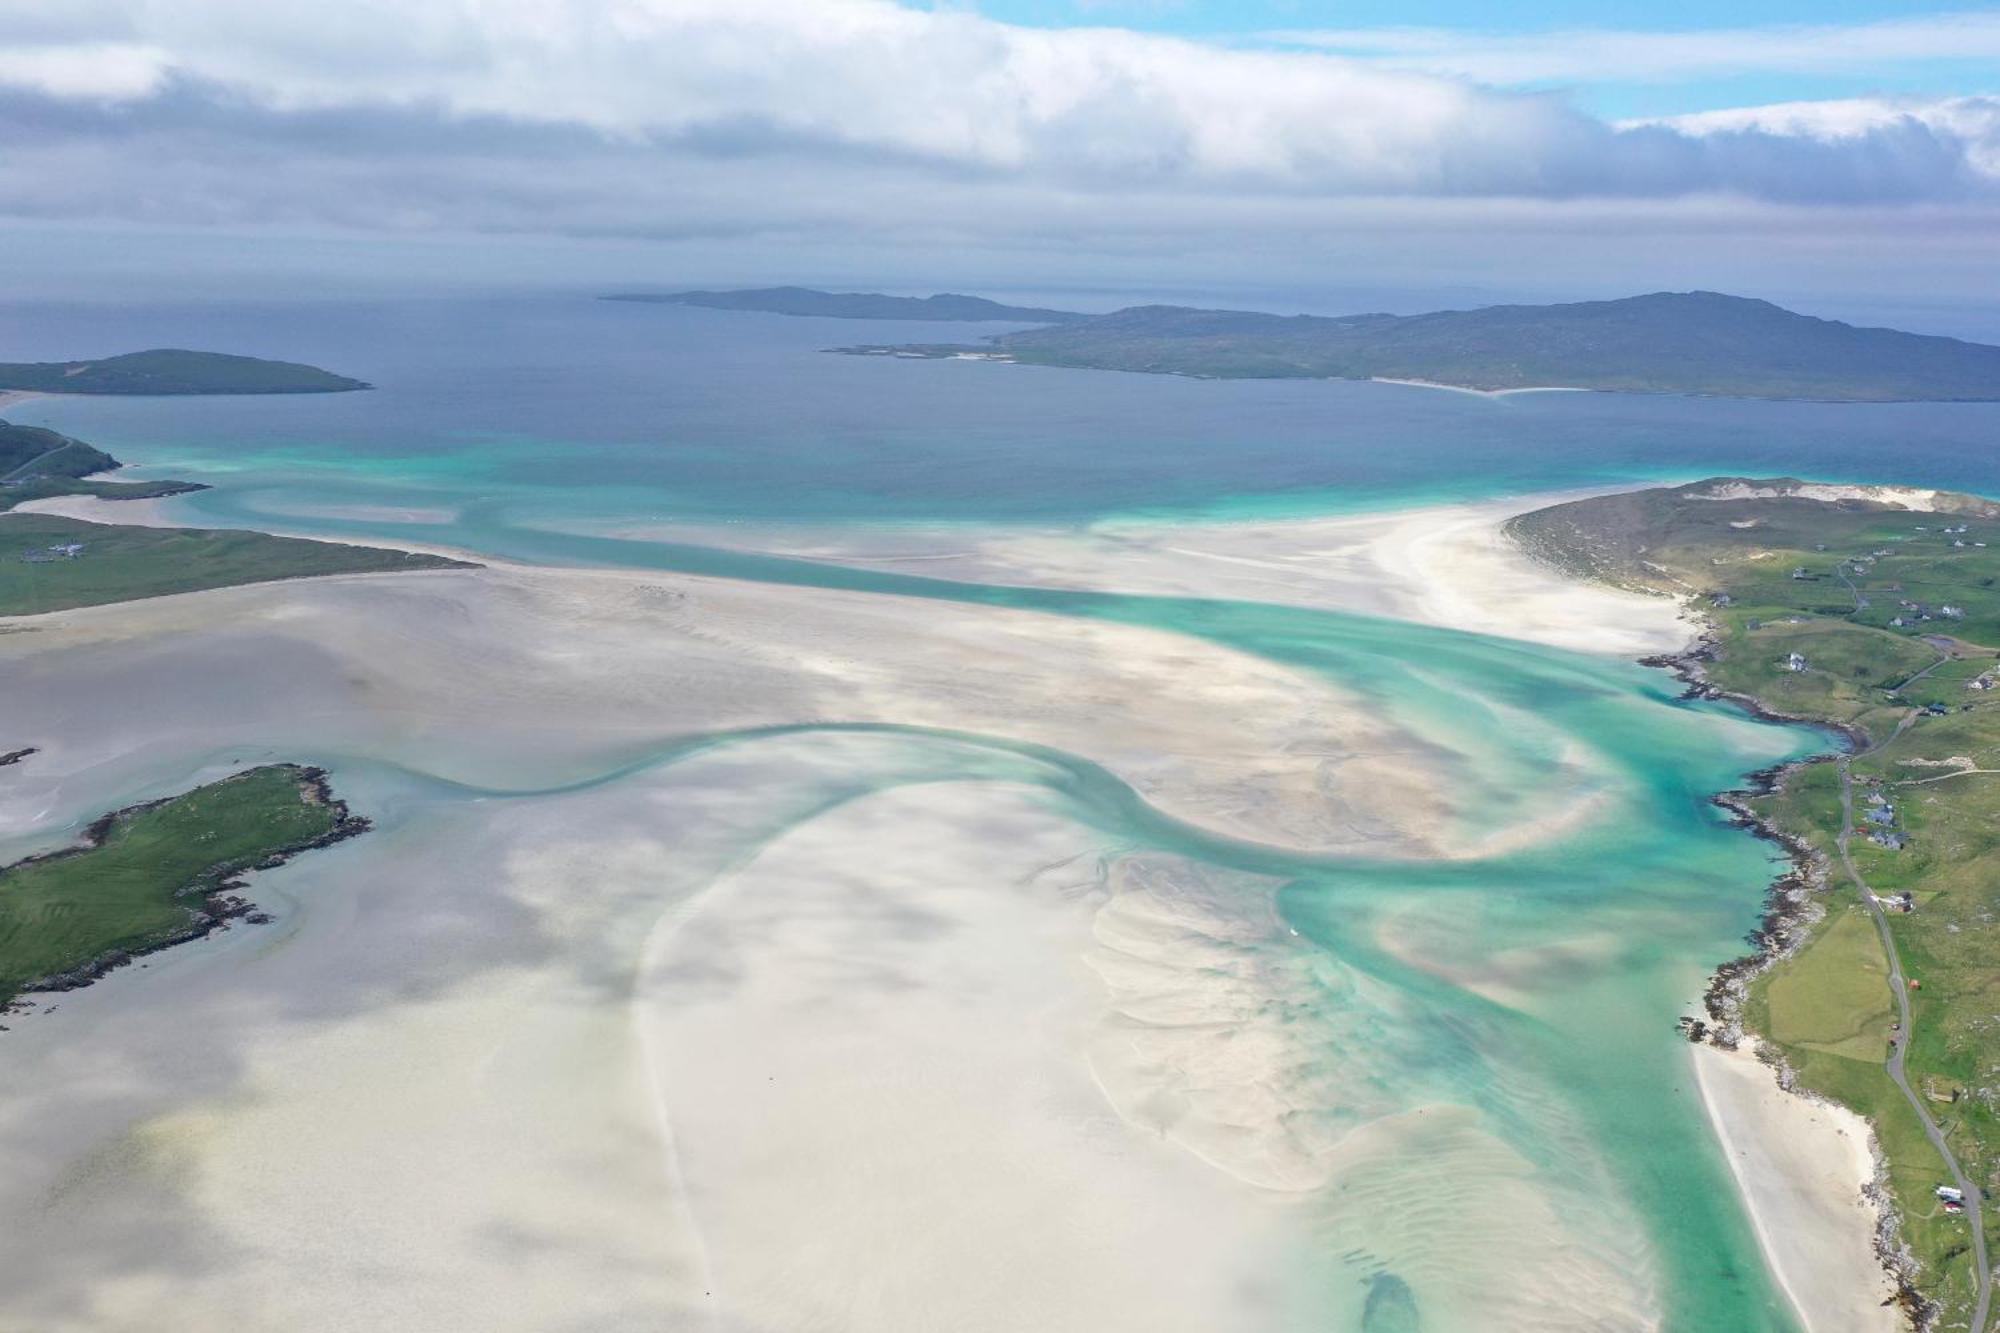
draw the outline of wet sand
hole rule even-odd
[[[268,756],[326,762],[377,832],[260,878],[253,893],[279,920],[166,953],[20,1019],[1,1037],[18,1092],[0,1099],[0,1216],[37,1220],[1,1231],[0,1329],[428,1327],[1268,1329],[1358,1325],[1374,1262],[1411,1275],[1433,1317],[1502,1330],[1655,1328],[1644,1256],[1583,1231],[1469,1110],[1444,1106],[1306,1132],[1330,1089],[1294,1019],[1316,962],[1290,956],[1264,885],[1223,883],[1194,862],[1136,859],[1011,769],[1036,762],[911,733],[779,733],[600,781],[688,733],[830,722],[917,725],[1047,746],[1099,763],[1168,815],[1210,832],[1296,849],[1421,858],[1464,854],[1449,763],[1335,687],[1181,635],[1026,612],[651,573],[493,566],[230,589],[16,621],[0,639],[7,729],[44,752],[0,772],[0,842],[11,855],[53,843],[90,814]],[[959,572],[1237,598],[1288,587],[1291,601],[1490,626],[1614,654],[1686,633],[1668,605],[1567,586],[1499,545],[1496,506],[1354,519],[1019,539],[963,557]],[[88,518],[171,521],[172,507],[64,502]],[[1799,1281],[1860,1286],[1844,1254]],[[1843,1188],[1831,1149],[1814,1159],[1823,1202]],[[1447,1177],[1475,1206],[1429,1207]],[[576,790],[513,800],[486,790],[569,785]],[[1431,1188],[1411,1190],[1410,1163],[1437,1164]],[[1765,1173],[1738,1172],[1756,1207]],[[1321,1209],[1329,1192],[1368,1208]]]
[[[1169,596],[1212,597],[1372,614],[1627,658],[1677,651],[1694,636],[1694,627],[1665,599],[1572,581],[1537,563],[1506,538],[1500,527],[1508,517],[1590,492],[1565,493],[1473,503],[1427,506],[1337,517],[1172,523],[1112,519],[1082,528],[1036,529],[914,525],[862,533],[840,530],[623,526],[606,534],[674,539],[965,581]]]

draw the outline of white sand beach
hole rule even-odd
[[[1703,1100],[1747,1203],[1764,1253],[1809,1333],[1899,1333],[1910,1325],[1895,1302],[1896,1289],[1873,1251],[1876,1210],[1861,1192],[1876,1174],[1872,1131],[1865,1119],[1845,1109],[1790,1093],[1779,1085],[1772,1069],[1756,1058],[1753,1040],[1734,1052],[1703,1044],[1690,1046],[1693,1066]]]
[[[1164,857],[1136,857],[1053,793],[1047,762],[979,739],[1049,747],[1100,765],[1167,817],[1212,834],[1294,850],[1422,859],[1470,854],[1455,757],[1406,734],[1335,685],[1167,631],[995,608],[635,571],[488,567],[236,588],[18,620],[0,634],[0,736],[42,752],[0,773],[0,851],[53,847],[96,813],[269,758],[324,762],[376,831],[258,878],[252,893],[278,920],[169,951],[14,1019],[0,1039],[15,1093],[0,1099],[0,1217],[37,1219],[1,1232],[0,1330],[463,1329],[1276,1330],[1353,1326],[1386,1272],[1453,1327],[1519,1331],[1658,1328],[1647,1257],[1617,1206],[1548,1179],[1475,1109],[1389,1098],[1395,1069],[1347,1063],[1337,1034],[1300,1026],[1312,995],[1359,986],[1283,935],[1266,882]],[[1520,501],[1348,519],[996,538],[968,555],[850,550],[840,559],[938,562],[927,574],[1343,606],[1619,654],[1676,645],[1688,632],[1670,604],[1568,585],[1507,548],[1494,525]],[[1825,1254],[1794,1244],[1771,1256],[1804,1311],[1859,1308],[1874,1281],[1852,1258],[1853,1143],[1731,1109],[1730,1154],[1789,1166],[1737,1171],[1759,1220],[1817,1208]],[[837,723],[936,731],[774,730],[648,767],[676,737]],[[173,521],[172,505],[39,504],[109,521]],[[1549,804],[1581,801],[1588,774],[1553,771]],[[1394,1008],[1363,995],[1354,1022],[1394,1024]],[[1439,1214],[1445,1180],[1476,1199]]]

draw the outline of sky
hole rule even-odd
[[[1934,309],[1949,321],[2000,296],[2000,7],[1942,9],[1880,0],[1476,3],[1471,0],[937,0],[7,0],[0,4],[0,281],[17,294],[97,297],[190,284],[215,295],[277,287],[801,281],[918,291],[944,285],[1002,292],[1253,296],[1268,307],[1327,308],[1373,293],[1380,303],[1583,296],[1699,285],[1849,308]]]

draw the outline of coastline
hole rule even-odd
[[[335,795],[326,769],[282,762],[275,766],[292,770],[294,778],[313,803],[327,808],[334,821],[326,832],[276,848],[255,863],[219,879],[191,897],[182,892],[177,900],[190,911],[189,921],[179,929],[137,945],[118,948],[66,970],[40,976],[22,986],[15,1000],[0,1003],[0,1016],[23,1004],[21,998],[83,989],[135,961],[204,938],[240,919],[259,925],[271,919],[244,893],[250,887],[247,875],[280,867],[307,852],[328,847],[370,831],[373,821],[353,813],[347,801]],[[175,795],[131,804],[105,813],[92,821],[75,844],[15,860],[0,870],[70,859],[100,848],[120,821],[179,799]],[[0,758],[0,765],[37,752],[31,749]]]
[[[491,571],[449,571],[451,578],[380,582],[356,574],[291,586],[314,589],[295,598],[265,584],[48,617],[79,648],[115,652],[135,623],[134,642],[179,642],[195,631],[269,635],[282,620],[285,635],[324,651],[340,646],[333,674],[299,681],[291,707],[317,693],[340,698],[346,690],[392,720],[422,715],[432,724],[518,728],[519,681],[531,671],[568,673],[615,706],[594,711],[566,701],[549,723],[601,738],[623,723],[617,703],[653,708],[655,724],[669,728],[681,714],[749,726],[825,714],[826,700],[863,698],[887,717],[907,718],[931,694],[942,700],[934,725],[1021,733],[1036,705],[946,689],[937,678],[881,678],[883,650],[916,628],[989,656],[1013,614],[983,611],[974,619],[937,605],[885,609],[874,595],[789,591],[679,575],[613,570],[556,571],[481,558]],[[990,545],[972,557],[900,550],[875,561],[954,561],[959,578],[980,566],[1051,586],[1111,586],[1137,591],[1227,586],[1231,595],[1280,583],[1295,585],[1294,602],[1455,625],[1468,618],[1521,638],[1624,658],[1671,645],[1691,654],[1688,624],[1671,600],[1601,589],[1546,571],[1500,536],[1500,521],[1549,497],[1530,497],[1482,506],[1443,506],[1388,515],[1175,529],[1122,526],[1113,534]],[[1135,662],[1157,654],[1163,666],[1159,690],[1189,693],[1190,713],[1156,717],[1141,745],[1119,746],[1091,736],[1121,730],[1119,717],[1097,716],[1103,705],[1024,730],[1098,759],[1185,819],[1283,845],[1323,845],[1324,829],[1296,822],[1310,804],[1327,800],[1315,768],[1309,786],[1267,769],[1254,777],[1294,812],[1259,811],[1255,823],[1240,825],[1244,755],[1280,752],[1330,715],[1357,726],[1345,701],[1318,689],[1287,704],[1286,685],[1204,652],[1192,668],[1184,642],[1153,644],[1121,634],[1102,636],[1092,655]],[[1753,1115],[1704,1085],[1704,1104],[1735,1170],[1739,1153],[1808,1152],[1815,1164],[1808,1212],[1836,1219],[1856,1162],[1851,1138],[1802,1135],[1778,1113]],[[742,698],[676,698],[672,711],[658,711],[669,687],[686,695],[685,675],[743,671],[744,660],[765,674],[754,688],[769,690],[801,673],[801,658],[823,673],[830,662],[875,662],[869,671],[832,670],[825,690],[769,699],[746,712]],[[1843,1259],[1766,1246],[1785,1290],[1839,1291],[1848,1309],[1867,1304],[1866,1278]],[[457,645],[422,667],[467,696],[485,696],[492,706],[448,708],[423,674],[382,665],[382,646],[448,635]],[[697,1059],[714,1037],[671,1006],[650,1008],[644,1021],[675,1068]],[[1052,672],[1069,681],[1091,681],[1082,664],[1055,659],[1060,644],[1036,629],[1005,657],[1028,684]],[[1803,1204],[1773,1189],[1767,1173],[1736,1176],[1759,1235],[1784,1231]],[[700,1137],[723,1135],[721,1100],[701,1104],[683,1089],[663,1127],[691,1137],[698,1165]],[[694,668],[633,683],[631,670],[587,672],[581,659],[646,665],[672,653],[703,654]],[[1223,741],[1192,714],[1195,708],[1226,719],[1275,718],[1278,732]],[[1209,771],[1149,773],[1133,766],[1150,750],[1222,757]],[[1354,772],[1362,787],[1423,771],[1417,755],[1391,751],[1379,766]],[[174,526],[156,501],[132,501],[110,512]],[[37,501],[42,509],[104,518],[103,501]],[[344,746],[392,745],[336,725],[325,732]],[[802,880],[802,867],[758,879],[764,893]],[[381,538],[372,544],[463,556],[466,552]],[[59,746],[51,759],[61,773],[89,766]],[[972,810],[954,813],[956,836],[976,839]],[[642,623],[664,615],[679,638],[668,641]],[[1350,730],[1343,739],[1356,750],[1373,749],[1381,740]],[[511,639],[520,650],[493,662],[479,657]],[[1423,849],[1419,819],[1403,832],[1403,846]],[[1046,859],[1077,854],[1082,844],[1050,843]],[[742,1082],[745,1069],[723,1061],[716,1078]],[[364,630],[386,614],[392,634],[374,638]],[[746,937],[769,924],[754,912],[741,922]],[[863,633],[835,635],[837,621],[857,619]],[[1802,1306],[1811,1333],[1832,1333],[1842,1325],[1816,1323]],[[779,1018],[766,1016],[762,1030],[781,1037]],[[678,925],[647,951],[673,945]],[[630,635],[613,632],[613,622],[634,622]],[[831,613],[815,631],[814,606]],[[881,836],[863,826],[853,838]]]
[[[1894,1244],[1894,1216],[1884,1195],[1879,1143],[1867,1118],[1796,1087],[1788,1067],[1742,1027],[1741,1009],[1752,981],[1798,948],[1825,911],[1819,899],[1831,867],[1818,851],[1762,818],[1747,799],[1779,789],[1791,775],[1835,758],[1823,753],[1752,772],[1747,786],[1717,793],[1711,803],[1730,814],[1732,824],[1782,850],[1790,867],[1769,882],[1759,925],[1749,936],[1750,952],[1719,964],[1699,1000],[1706,1019],[1682,1018],[1694,1074],[1709,1121],[1725,1153],[1769,1266],[1809,1333],[1907,1333],[1923,1303]],[[1723,701],[1759,720],[1813,728],[1848,753],[1866,743],[1857,732],[1834,721],[1781,713],[1749,695],[1716,687],[1704,671],[1715,652],[1714,630],[1705,624],[1682,650],[1640,658],[1640,664],[1669,672],[1686,687],[1683,697]],[[1655,600],[1676,602],[1698,623],[1704,618],[1692,599],[1657,594]]]
[[[1762,1059],[1753,1037],[1739,1049],[1695,1042],[1690,1048],[1696,1084],[1750,1215],[1766,1261],[1809,1333],[1903,1333],[1909,1326],[1898,1303],[1903,1285],[1881,1266],[1874,1239],[1879,1222],[1874,1196],[1880,1172],[1872,1129],[1860,1115],[1788,1087],[1775,1066]],[[1872,1282],[1852,1279],[1873,1270]]]
[[[20,390],[0,390],[0,411],[19,403],[48,395],[42,391]]]
[[[1487,398],[1500,398],[1521,394],[1546,393],[1584,393],[1597,391],[1582,386],[1540,385],[1501,389],[1486,389],[1421,379],[1371,376],[1368,382],[1440,390]]]

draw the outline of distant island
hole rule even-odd
[[[799,287],[779,287],[763,289],[727,291],[690,291],[666,294],[616,294],[601,298],[606,300],[683,305],[714,309],[835,318],[956,322],[1011,322],[1064,323],[1087,318],[1076,312],[1006,305],[978,297],[947,293],[918,298],[869,293],[834,293]]]
[[[1028,364],[1225,378],[1325,378],[1396,380],[1491,392],[1554,386],[1616,392],[1859,402],[2000,400],[2000,347],[1798,315],[1765,301],[1706,291],[1543,306],[1514,305],[1416,315],[1295,316],[1145,305],[1043,328],[994,335],[979,345],[878,345],[831,349],[854,354],[997,359]]]
[[[236,355],[178,349],[154,349],[92,360],[31,363],[0,363],[0,391],[104,395],[280,394],[342,392],[371,388],[368,383],[307,365]]]

